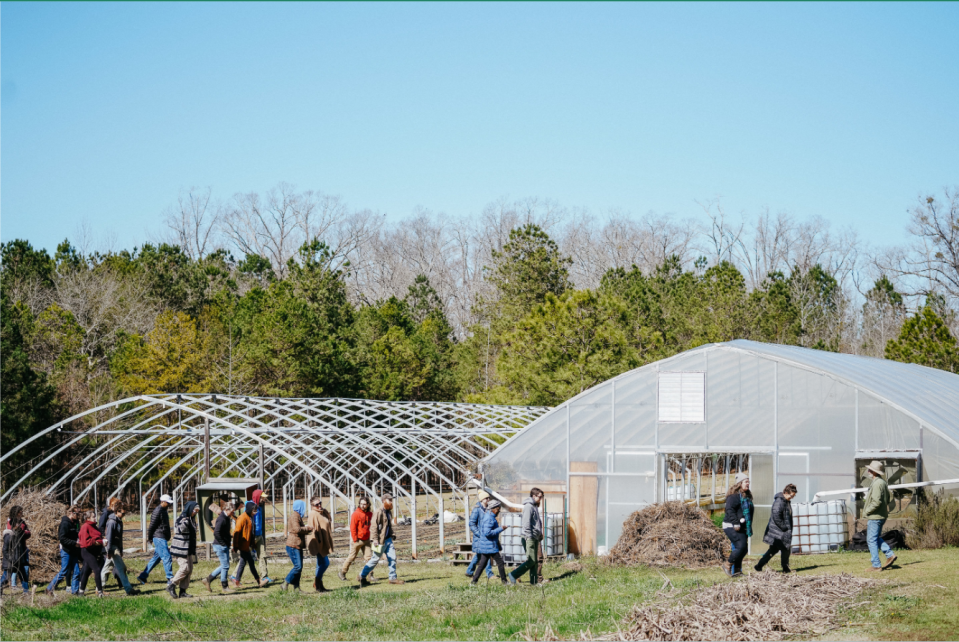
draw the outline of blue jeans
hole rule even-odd
[[[396,553],[392,538],[388,538],[383,544],[383,553],[378,555],[374,550],[369,561],[362,569],[360,576],[365,579],[374,568],[384,555],[387,560],[389,568],[389,579],[393,580],[397,579],[396,568]]]
[[[172,557],[169,551],[167,540],[160,538],[154,538],[153,541],[155,551],[153,556],[148,563],[144,571],[138,575],[138,579],[143,583],[145,583],[153,569],[162,562],[168,584],[173,578]]]
[[[468,566],[466,570],[466,574],[471,578],[475,570],[476,565],[479,560],[480,555],[474,551],[473,555]],[[487,564],[486,573],[488,578],[491,578],[493,575],[492,564],[492,560]]]
[[[80,557],[79,552],[72,554],[67,551],[61,549],[60,553],[61,561],[61,569],[53,579],[48,586],[48,590],[56,590],[57,586],[61,580],[65,580],[70,586],[71,591],[75,594],[79,591],[80,575],[79,565]]]
[[[5,586],[9,578],[12,584],[15,585],[18,578],[20,579],[22,588],[25,593],[30,592],[29,575],[29,566],[23,566],[23,567],[9,571],[3,571],[0,581],[0,586]]]
[[[871,556],[872,565],[875,569],[881,567],[879,552],[880,548],[887,559],[894,556],[894,553],[887,543],[880,537],[883,526],[886,520],[885,519],[871,520],[867,521],[867,543]]]
[[[327,556],[315,556],[316,565],[316,569],[315,576],[316,580],[321,580],[325,572],[330,566],[329,557]]]
[[[291,570],[286,577],[285,581],[296,588],[299,588],[301,575],[303,568],[303,553],[302,549],[287,546],[286,550],[293,565]]]
[[[227,586],[230,562],[230,548],[228,547],[217,544],[213,544],[213,549],[217,556],[221,566],[219,567],[221,583],[224,587]]]

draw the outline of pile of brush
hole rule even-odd
[[[0,519],[5,530],[10,510],[14,506],[20,506],[23,510],[23,518],[32,534],[26,545],[29,550],[30,581],[47,582],[60,570],[61,563],[57,536],[60,522],[68,507],[37,489],[28,488],[20,490],[8,499],[0,508]]]
[[[624,523],[621,536],[606,558],[608,564],[634,566],[639,565],[669,567],[702,568],[720,565],[730,552],[730,546],[726,537],[712,522],[706,513],[694,506],[681,502],[669,502],[653,505],[631,514]]]

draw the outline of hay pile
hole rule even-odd
[[[60,522],[68,507],[38,490],[29,488],[20,490],[6,501],[0,509],[0,518],[5,529],[11,506],[21,506],[24,511],[24,518],[31,533],[31,538],[26,542],[29,549],[30,573],[31,581],[48,582],[59,571],[61,564],[57,536]]]
[[[821,635],[839,626],[839,607],[854,608],[865,603],[856,604],[851,601],[864,589],[879,582],[844,574],[801,577],[795,574],[783,575],[768,570],[739,581],[723,583],[695,591],[677,602],[635,608],[626,620],[627,629],[603,638],[607,640],[781,640],[787,637]]]
[[[681,502],[669,502],[650,506],[629,516],[624,523],[621,536],[607,557],[607,563],[618,565],[679,566],[689,568],[701,568],[720,565],[729,554],[730,548],[727,538],[711,521],[706,513],[694,506]]]

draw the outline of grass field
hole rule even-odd
[[[284,593],[276,586],[244,589],[231,596],[209,595],[198,581],[215,566],[202,561],[194,573],[193,599],[171,600],[160,582],[147,584],[143,595],[134,598],[110,590],[105,599],[37,596],[32,607],[28,598],[5,598],[0,617],[0,640],[200,639],[338,639],[375,640],[470,639],[487,640],[539,638],[549,629],[561,638],[579,638],[581,631],[596,635],[615,630],[633,605],[655,599],[665,580],[659,571],[646,568],[609,568],[589,558],[579,563],[548,564],[545,573],[553,581],[540,587],[503,588],[496,582],[469,589],[462,568],[440,563],[400,563],[398,571],[407,584],[395,587],[384,582],[360,590],[355,580],[344,584],[335,577],[336,560],[326,576],[331,593],[319,596],[311,591],[312,567],[307,565],[301,594]],[[959,548],[934,551],[904,551],[891,571],[874,575],[887,583],[865,597],[870,603],[845,616],[846,626],[829,634],[828,639],[959,640]],[[805,574],[850,572],[865,576],[869,556],[859,552],[794,558],[794,568]],[[676,587],[687,590],[729,580],[719,569],[704,571],[670,570],[663,571]],[[382,578],[386,569],[376,569]]]

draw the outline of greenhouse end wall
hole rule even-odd
[[[595,553],[616,544],[625,518],[635,510],[677,494],[680,484],[693,486],[702,497],[702,463],[712,464],[710,483],[718,483],[722,491],[727,480],[718,470],[730,470],[729,456],[743,455],[750,466],[770,466],[761,483],[771,488],[757,488],[760,477],[755,475],[753,492],[758,498],[756,519],[761,537],[773,495],[790,482],[799,486],[799,501],[811,501],[817,492],[858,488],[856,459],[881,453],[891,458],[899,455],[919,461],[918,476],[925,480],[959,478],[959,376],[910,365],[799,348],[739,341],[706,346],[631,371],[586,391],[548,413],[504,444],[483,462],[488,485],[517,497],[540,484],[568,494],[572,528],[588,529],[589,548],[581,553]],[[691,385],[680,389],[679,399],[665,396],[662,375],[687,372]],[[576,525],[576,503],[584,501],[595,507],[595,522],[581,517]],[[677,477],[675,462],[699,461],[696,475]],[[575,478],[593,479],[588,498],[578,497],[586,486],[569,484]],[[702,503],[716,506],[722,495],[711,496]],[[908,407],[908,402],[926,408],[920,412]],[[959,494],[959,487],[946,487],[949,494]]]

